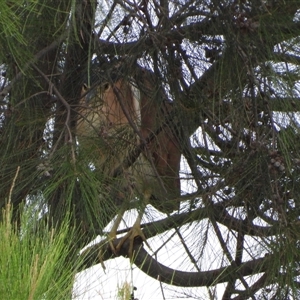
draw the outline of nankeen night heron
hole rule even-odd
[[[124,204],[122,204],[109,236],[111,242],[116,236],[117,230],[130,201],[134,198],[138,198],[142,204],[139,209],[138,217],[132,228],[115,248],[111,246],[116,253],[126,239],[130,239],[129,255],[132,255],[133,239],[139,235],[145,242],[146,240],[140,227],[141,219],[146,205],[150,203],[161,212],[170,213],[179,207],[180,184],[179,173],[181,152],[175,134],[164,122],[166,116],[171,109],[171,105],[164,96],[161,88],[156,88],[150,71],[140,68],[136,74],[135,78],[126,78],[122,76],[116,76],[107,80],[102,80],[89,90],[86,85],[83,90],[83,96],[80,105],[76,131],[79,143],[79,149],[84,149],[85,153],[89,153],[89,149],[94,152],[92,156],[94,166],[107,177],[119,175],[114,174],[117,170],[121,171],[119,176],[118,185],[119,191],[118,196]],[[132,157],[132,161],[128,164],[128,157],[138,149],[137,155]]]

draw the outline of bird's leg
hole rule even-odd
[[[144,214],[145,208],[141,209],[143,210],[140,210],[137,218],[134,224],[130,230],[128,232],[121,240],[118,244],[116,248],[116,252],[119,252],[121,248],[126,240],[129,240],[129,247],[128,254],[129,258],[132,258],[134,242],[134,239],[137,237],[143,238],[142,239],[150,249],[151,249],[150,245],[149,245],[145,236],[141,228],[141,222],[143,214]]]
[[[108,234],[108,238],[107,239],[111,249],[115,255],[118,251],[113,244],[113,241],[116,239],[117,233],[118,228],[121,222],[125,212],[128,206],[123,204],[120,211],[119,212],[117,216],[116,220],[115,220],[112,228]]]
[[[141,223],[142,219],[145,209],[150,197],[150,195],[148,196],[145,192],[144,196],[146,201],[143,202],[142,207],[138,212],[138,216],[133,226],[132,227],[128,232],[121,240],[118,244],[116,248],[116,252],[119,252],[122,246],[126,240],[129,240],[129,246],[128,255],[130,259],[132,258],[134,242],[135,237],[140,237],[145,242],[147,246],[151,249],[150,245],[149,245],[145,236],[141,228]]]
[[[104,271],[105,271],[106,268],[103,261],[103,255],[105,251],[104,249],[106,248],[107,244],[108,243],[111,250],[116,256],[118,251],[116,248],[113,243],[113,242],[116,238],[118,228],[122,220],[124,214],[127,208],[127,205],[123,204],[121,208],[121,209],[117,215],[117,217],[113,224],[113,226],[109,233],[107,235],[107,239],[103,240],[100,245],[99,258],[99,260]]]

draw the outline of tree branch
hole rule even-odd
[[[164,283],[176,286],[191,287],[195,287],[215,285],[219,283],[226,282],[232,278],[238,279],[241,276],[248,276],[264,272],[268,270],[268,266],[272,259],[271,255],[245,262],[238,266],[232,265],[209,271],[199,272],[189,272],[176,270],[168,267],[160,263],[154,258],[149,255],[147,251],[143,248],[141,240],[136,240],[133,249],[135,255],[134,256],[133,262],[138,268],[149,276]],[[82,270],[92,266],[96,263],[113,257],[113,254],[110,248],[99,257],[99,252],[94,249],[89,248],[82,253],[84,258],[83,263],[79,266],[79,270]],[[123,245],[119,254],[127,258],[129,246],[129,241],[126,241]],[[120,242],[121,238],[113,242],[115,246]]]

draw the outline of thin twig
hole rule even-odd
[[[163,299],[164,300],[166,299],[164,293],[163,289],[162,282],[160,279],[160,275],[159,274],[157,278],[160,284],[160,287]]]
[[[18,176],[20,168],[20,166],[18,166],[13,180],[10,190],[8,200],[8,204],[11,204],[12,191],[13,191],[15,184],[15,182]]]
[[[98,31],[97,35],[99,39],[100,37],[103,32],[106,27],[107,29],[107,26],[109,22],[110,21],[115,8],[117,4],[117,3],[118,2],[114,1],[108,13],[105,18],[102,22],[102,26],[100,28],[99,33]]]
[[[189,251],[189,247],[186,244],[183,237],[177,227],[175,227],[175,230],[180,240],[180,241],[184,248],[186,252],[192,263],[197,270],[198,272],[202,272],[201,271],[196,262],[196,260],[193,256],[190,250]]]
[[[37,61],[46,54],[50,51],[54,49],[59,46],[62,41],[66,38],[69,32],[67,29],[57,40],[56,40],[51,43],[51,44],[40,51],[33,57],[34,58],[27,63],[26,63],[22,70],[18,73],[17,74],[11,81],[0,93],[0,101],[2,101],[5,97],[11,90],[14,84],[21,79],[25,72],[30,67]]]
[[[68,142],[72,145],[71,149],[72,153],[72,161],[75,162],[75,151],[73,145],[73,141],[72,134],[70,128],[70,123],[71,109],[69,104],[60,93],[58,89],[56,87],[51,81],[37,66],[33,65],[33,67],[45,80],[49,85],[50,89],[53,90],[57,97],[63,104],[65,107],[67,111],[67,116],[65,122],[65,128],[67,129],[68,135],[68,139],[67,137]],[[63,130],[60,135],[49,156],[51,159],[51,156],[55,151],[63,135]]]

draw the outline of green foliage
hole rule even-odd
[[[23,23],[21,17],[25,12],[31,6],[32,2],[37,2],[35,1],[28,1],[28,5],[21,5],[22,1],[8,1],[2,0],[0,3],[0,12],[1,10],[0,19],[0,57],[2,61],[5,59],[5,56],[8,52],[18,64],[23,56],[24,61],[28,58],[24,57],[24,48],[28,45],[25,37],[22,32],[23,28],[22,29]]]
[[[121,286],[118,286],[118,300],[130,300],[131,298],[131,286],[128,282],[124,282]]]
[[[74,237],[74,233],[66,217],[64,222],[60,228],[51,228],[39,217],[39,213],[36,209],[34,205],[26,206],[23,210],[20,225],[18,226],[11,222],[12,212],[12,207],[8,203],[3,211],[3,220],[0,224],[0,237],[1,241],[0,248],[0,293],[2,299],[10,299],[21,300],[25,299],[32,300],[36,299],[41,300],[70,299],[70,294],[76,270],[72,260],[72,237]]]

